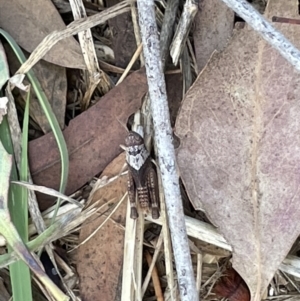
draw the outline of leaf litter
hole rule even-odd
[[[192,259],[197,277],[197,286],[203,300],[220,300],[214,293],[228,291],[228,283],[240,283],[241,279],[230,266],[228,253],[232,251],[234,267],[246,281],[253,295],[263,296],[263,288],[271,281],[268,291],[270,300],[296,300],[297,280],[292,275],[300,274],[296,269],[298,248],[296,242],[288,257],[284,259],[297,235],[296,223],[283,214],[286,208],[287,196],[294,195],[296,200],[296,180],[290,182],[289,171],[297,180],[297,170],[291,166],[298,158],[292,148],[298,143],[292,128],[297,124],[290,121],[297,118],[296,101],[297,75],[288,64],[273,50],[256,36],[254,32],[247,28],[235,34],[223,53],[215,55],[202,72],[184,100],[176,125],[176,133],[182,138],[178,154],[179,168],[186,190],[196,210],[204,210],[215,227],[209,224],[199,211],[190,210],[186,220]],[[58,238],[69,252],[69,259],[79,272],[81,298],[111,300],[120,298],[122,261],[128,249],[123,249],[126,203],[122,201],[121,205],[111,218],[108,214],[121,199],[126,190],[126,176],[120,173],[124,160],[122,153],[117,160],[112,160],[122,151],[117,147],[123,143],[125,132],[120,123],[126,124],[128,117],[137,110],[147,89],[143,70],[132,74],[119,86],[115,87],[87,111],[75,118],[64,131],[69,148],[71,163],[71,173],[67,195],[75,191],[111,163],[103,173],[109,183],[105,185],[99,180],[77,191],[71,197],[85,204],[85,199],[94,200],[81,213],[69,213],[59,222],[69,230],[51,235],[51,241]],[[183,61],[191,64],[191,68],[183,68],[183,75],[175,74],[170,77],[169,86],[171,118],[174,125],[182,93],[182,78],[189,78],[201,69],[216,47],[223,48],[227,41],[215,39],[214,43],[202,29],[201,20],[213,32],[218,31],[220,23],[202,17],[194,32],[194,44],[198,65],[195,61],[190,39],[189,54],[185,49]],[[179,300],[177,285],[168,286],[171,275],[176,280],[176,271],[166,269],[167,255],[166,247],[161,249],[160,225],[166,222],[147,217],[144,240],[145,254],[140,264],[153,256],[155,280],[151,281],[143,300],[149,300],[157,293],[161,299],[161,287],[166,300]],[[31,166],[36,184],[43,184],[49,187],[58,187],[59,159],[51,133],[31,142],[30,146]],[[114,44],[125,48],[112,46],[117,65],[99,60],[99,66],[108,72],[112,79],[126,67],[132,54],[132,39],[128,44],[121,41],[126,34],[133,38],[132,26],[120,36],[114,35]],[[257,230],[265,226],[270,245],[264,244],[262,263],[269,264],[262,272],[256,262],[257,257],[250,252],[257,247],[255,234],[263,235]],[[251,215],[251,200],[250,186],[254,183],[260,203],[257,213],[267,210],[267,214],[257,214],[257,223]],[[88,83],[83,76],[78,82],[83,85],[74,95],[74,110],[80,103],[75,98],[82,99]],[[295,29],[288,25],[277,25],[297,46]],[[283,14],[279,1],[270,1],[268,16]],[[130,20],[130,13],[109,22],[111,26]],[[80,244],[103,220],[105,224],[86,242]],[[291,0],[285,13],[290,18],[296,10]],[[256,135],[252,137],[257,146],[251,148],[248,136],[254,127]],[[223,20],[229,24],[229,37],[232,14],[229,10]],[[50,207],[46,197],[40,199],[40,208]],[[281,153],[276,155],[270,151],[278,148],[277,142],[280,138]],[[279,194],[280,179],[284,180],[285,193]],[[255,100],[253,94],[261,98],[260,106],[253,107]],[[216,167],[203,158],[208,156],[220,165]],[[201,59],[201,45],[210,45]],[[192,144],[190,135],[197,138],[192,141],[204,141],[204,145]],[[255,157],[261,169],[251,170]],[[102,215],[95,211],[103,206],[109,209]],[[280,201],[263,205],[267,197]],[[297,210],[290,206],[290,216],[297,216]],[[239,301],[249,300],[247,293],[239,297]],[[279,177],[280,163],[284,163],[285,169]],[[228,201],[232,195],[238,206],[234,206]],[[77,280],[76,275],[72,274],[72,290]],[[232,301],[236,301],[229,285],[229,295]],[[243,241],[248,243],[247,253],[243,251]],[[93,39],[99,38],[99,33],[92,30]],[[239,197],[245,200],[241,209],[238,202]],[[236,292],[241,294],[243,284],[237,287]],[[217,120],[220,124],[209,124],[210,119]],[[281,105],[284,94],[288,95],[283,106]],[[244,155],[254,159],[243,162]],[[284,243],[279,234],[285,230]],[[203,119],[205,127],[199,129],[199,124]],[[179,73],[174,68],[166,73]],[[270,175],[275,188],[265,175]],[[200,177],[200,183],[190,187]],[[257,170],[259,182],[254,181]],[[186,59],[187,52],[193,59]],[[90,186],[94,187],[89,198]],[[69,269],[59,265],[65,272]],[[286,93],[289,83],[292,88]],[[147,273],[146,264],[142,272]],[[115,99],[121,100],[114,106]],[[219,38],[225,35],[217,32]],[[27,67],[35,60],[29,60]],[[139,68],[137,61],[133,67]],[[255,89],[250,85],[256,82]],[[272,89],[266,90],[271,83]],[[263,122],[268,124],[265,130]],[[198,155],[205,148],[205,153]],[[239,172],[232,176],[234,170]],[[269,98],[274,100],[270,105]],[[193,161],[196,155],[198,162]],[[230,219],[224,213],[230,214]],[[232,221],[237,216],[237,222]]]
[[[51,32],[65,28],[65,25],[61,17],[53,4],[50,0],[45,0],[40,2],[24,1],[20,2],[16,0],[11,1],[1,0],[0,3],[1,7],[0,18],[0,27],[2,28],[12,35],[20,46],[29,52],[32,52],[45,36]],[[72,37],[71,37],[62,41],[49,51],[45,57],[46,60],[52,63],[62,66],[72,68],[85,68],[82,53],[77,41]]]
[[[211,221],[219,230],[233,247],[233,266],[245,280],[251,292],[252,300],[261,300],[274,274],[292,246],[299,234],[300,229],[297,222],[300,216],[299,204],[299,173],[297,167],[300,163],[300,158],[297,150],[300,145],[298,132],[299,108],[298,99],[299,75],[288,62],[284,59],[252,30],[247,27],[235,34],[227,48],[221,53],[214,56],[201,73],[185,98],[176,123],[176,133],[182,141],[178,153],[178,162],[182,178],[190,198],[196,209],[205,211]],[[292,18],[296,17],[297,5],[296,1],[281,2],[276,0],[269,0],[265,15],[270,20],[272,16],[285,14]],[[300,28],[283,25],[275,25],[279,30],[299,48]]]

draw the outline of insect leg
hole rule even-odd
[[[129,168],[128,171],[128,177],[127,186],[129,199],[131,208],[130,215],[131,218],[134,219],[138,218],[138,215],[136,205],[136,190],[134,180],[131,172]]]
[[[150,195],[150,200],[152,212],[152,218],[154,219],[158,219],[160,215],[159,212],[159,204],[158,185],[157,176],[155,171],[153,167],[152,166],[148,169],[147,176],[147,184]]]

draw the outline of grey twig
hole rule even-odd
[[[186,0],[181,17],[174,36],[171,46],[171,50],[170,52],[174,65],[177,65],[181,54],[182,54],[183,50],[185,46],[185,43],[189,34],[192,23],[195,17],[198,10],[198,1],[192,0]]]
[[[171,43],[172,35],[174,30],[174,26],[176,18],[178,8],[179,4],[179,0],[169,0],[166,7],[160,36],[160,43],[161,55],[163,67],[164,70],[166,62],[166,61],[168,57],[169,49]]]
[[[175,151],[172,142],[172,129],[171,129],[167,99],[166,89],[159,46],[160,47],[157,31],[157,27],[155,18],[154,1],[146,0],[137,0],[138,7],[139,21],[141,30],[146,71],[148,81],[150,100],[150,105],[153,117],[154,131],[154,138],[157,148],[157,154],[159,166],[161,173],[169,223],[171,234],[179,287],[182,301],[197,301],[198,299],[188,242],[179,185],[179,180],[176,169]]]
[[[277,31],[268,21],[245,0],[222,0],[225,4],[233,10],[242,18],[254,29],[269,43],[278,50],[281,55],[288,61],[300,72],[300,52],[291,42],[286,39],[284,35]]]

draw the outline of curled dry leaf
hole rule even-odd
[[[26,0],[22,1],[14,0],[0,0],[0,27],[7,31],[16,41],[24,49],[31,53],[42,40],[50,33],[56,30],[60,30],[66,28],[56,8],[50,0],[36,1]],[[50,62],[64,67],[86,69],[79,45],[72,36],[61,41],[56,45],[45,55],[44,59]]]
[[[209,217],[233,248],[233,266],[246,282],[251,292],[251,300],[260,300],[276,270],[286,255],[300,232],[300,185],[300,129],[299,125],[300,115],[300,77],[293,67],[251,29],[245,28],[235,36],[224,52],[213,57],[188,93],[185,99],[176,124],[177,134],[181,140],[181,145],[178,151],[178,162],[181,174],[188,193],[196,209],[203,208]],[[297,19],[298,3],[294,0],[282,1],[278,0],[269,0],[266,13],[269,20],[275,15]],[[286,24],[275,24],[298,48],[300,45],[300,27]]]

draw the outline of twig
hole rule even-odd
[[[198,10],[198,5],[197,1],[193,0],[187,0],[184,6],[184,8],[178,25],[171,45],[171,49],[170,52],[173,62],[174,65],[177,65],[180,57],[182,53],[193,21],[195,17]]]
[[[166,273],[167,280],[169,291],[170,289],[170,296],[169,300],[171,301],[175,301],[177,300],[176,296],[178,296],[177,285],[175,278],[174,280],[174,275],[172,247],[171,238],[168,220],[166,209],[165,199],[163,191],[163,187],[161,177],[161,172],[158,172],[158,178],[160,199],[161,211],[162,228],[164,247],[164,253]]]
[[[151,276],[157,259],[163,243],[163,233],[161,232],[156,245],[155,250],[153,257],[152,258],[148,251],[147,252],[150,257],[151,260],[150,263],[148,261],[149,268],[146,276],[142,286],[142,297],[143,297],[145,293],[149,283],[150,279]]]
[[[254,29],[269,43],[276,49],[277,49],[282,56],[288,61],[300,72],[300,51],[292,44],[286,39],[284,35],[277,31],[268,21],[245,0],[222,0],[225,4],[233,10],[242,18]]]
[[[144,227],[144,215],[140,214],[138,218],[137,218],[135,222],[136,228],[135,242],[134,259],[135,262],[134,267],[134,272],[136,284],[135,295],[135,300],[138,301],[142,301],[142,275],[143,253],[143,249]],[[138,212],[141,212],[141,209],[139,203],[137,205]]]
[[[172,142],[172,132],[167,101],[166,89],[161,60],[154,7],[154,1],[146,0],[138,0],[139,25],[141,29],[146,71],[148,82],[150,98],[150,105],[152,113],[155,134],[154,138],[157,148],[157,154],[164,190],[169,223],[172,239],[174,255],[181,297],[181,301],[197,301],[198,297],[187,237],[178,177],[176,167],[175,151]]]
[[[138,14],[137,12],[135,0],[132,0],[130,3],[132,20],[133,24],[134,33],[136,41],[137,47],[138,49],[142,43],[140,33],[140,29],[138,23]],[[143,52],[140,56],[140,60],[141,66],[144,66],[144,61]]]
[[[179,4],[179,0],[169,0],[166,7],[160,36],[160,43],[161,55],[163,67],[163,69],[165,68],[165,64],[168,57],[168,53],[174,29],[174,26],[176,18],[178,8]]]
[[[232,247],[227,242],[223,236],[219,233],[215,227],[209,224],[187,216],[185,216],[185,220],[187,232],[188,236],[195,238],[199,240],[216,246],[232,252]],[[298,257],[290,255],[288,255],[283,261],[279,267],[279,271],[280,270],[299,278],[300,276],[300,261]],[[147,216],[147,220],[157,224],[162,225],[161,219],[154,220],[151,216]]]
[[[152,272],[152,279],[154,288],[157,301],[164,301],[163,295],[160,283],[157,269],[154,264],[154,266]],[[153,259],[148,251],[145,251],[145,255],[147,262],[150,268],[151,264],[152,266]]]
[[[197,290],[200,295],[201,284],[202,278],[202,271],[203,257],[201,253],[199,254],[197,254],[197,275],[196,280]]]
[[[135,262],[133,254],[134,254],[136,229],[135,224],[136,224],[134,220],[130,218],[130,206],[128,205],[127,207],[126,222],[124,242],[124,251],[123,266],[122,289],[121,301],[129,301],[134,300],[134,294],[135,294],[132,283],[132,275],[134,267],[134,262]]]

